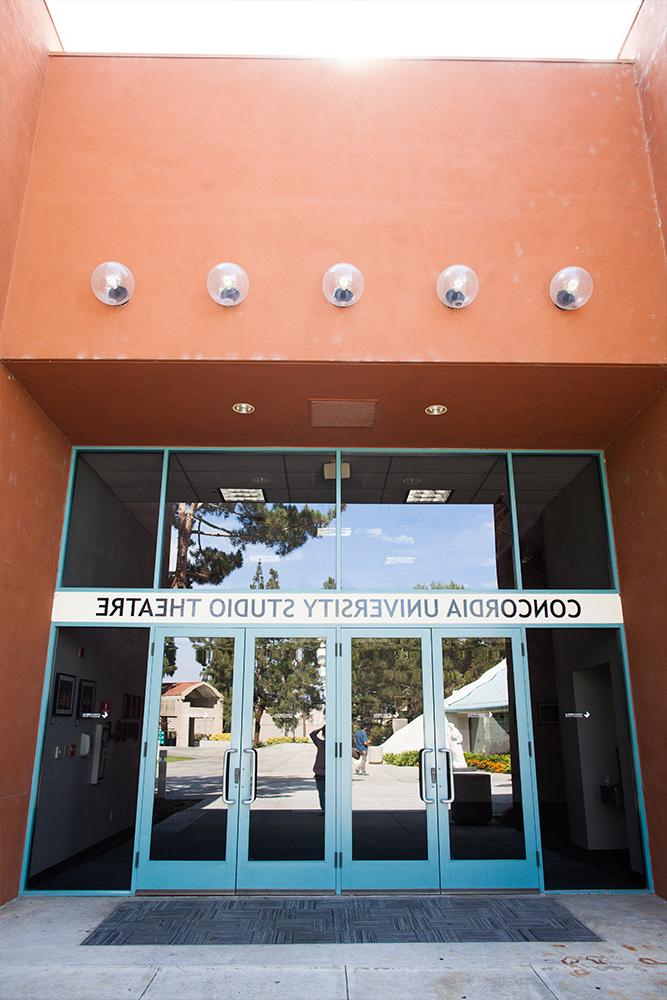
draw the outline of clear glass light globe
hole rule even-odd
[[[443,303],[450,308],[457,309],[467,306],[476,298],[479,290],[479,279],[474,270],[465,264],[455,264],[449,266],[441,272],[437,280],[436,289],[438,296]]]
[[[549,291],[553,303],[559,308],[565,310],[574,310],[580,308],[588,302],[592,294],[593,288],[593,279],[589,272],[579,266],[567,266],[558,271],[551,280]]]
[[[108,261],[98,265],[93,271],[91,279],[91,287],[96,297],[106,305],[119,306],[128,302],[135,292],[135,280],[131,270],[119,262]]]
[[[247,296],[249,289],[249,279],[245,270],[238,264],[231,262],[223,262],[214,266],[210,271],[207,278],[207,289],[212,299],[219,304],[228,307],[235,306],[241,303]]]
[[[362,295],[364,290],[364,279],[360,270],[352,264],[346,263],[338,263],[329,268],[325,273],[323,277],[322,287],[325,298],[332,304],[339,307],[347,307],[356,303]]]

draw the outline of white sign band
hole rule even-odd
[[[54,594],[52,621],[60,624],[189,625],[277,626],[338,625],[412,626],[429,627],[489,625],[617,625],[623,622],[620,595],[610,593],[438,591],[402,594],[348,594],[327,592],[302,594],[267,592],[226,593],[190,590],[168,591],[59,591]]]

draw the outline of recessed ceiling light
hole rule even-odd
[[[255,405],[245,402],[237,402],[232,405],[233,411],[242,414],[249,414],[255,412]]]
[[[439,504],[446,503],[451,495],[452,490],[442,489],[410,489],[406,501],[408,503],[432,503]]]
[[[324,480],[335,480],[336,476],[336,463],[334,462],[324,463],[323,470]],[[341,479],[350,479],[350,463],[342,462],[341,465]]]
[[[421,484],[421,479],[418,477],[409,477],[402,479],[403,486],[413,487],[417,486]]]
[[[429,415],[441,415],[447,413],[447,407],[442,404],[431,404],[425,408],[425,413]]]
[[[232,488],[220,488],[220,492],[223,498],[226,502],[245,501],[254,501],[265,502],[264,493],[262,489]]]

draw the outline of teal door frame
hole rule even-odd
[[[245,628],[167,626],[154,629],[147,684],[145,738],[141,763],[140,794],[137,814],[139,827],[133,884],[135,891],[150,890],[190,890],[233,891],[235,887],[238,827],[238,794],[234,795],[233,780],[229,785],[229,803],[227,807],[227,821],[225,855],[224,860],[151,860],[150,854],[158,749],[161,692],[163,677],[163,645],[166,637],[228,637],[234,639],[232,717],[229,770],[232,775],[235,768],[240,767],[240,752],[245,632]],[[224,777],[221,770],[221,788]]]
[[[363,890],[539,889],[540,881],[534,764],[526,656],[521,629],[504,627],[434,628],[387,627],[383,628],[321,627],[316,625],[286,628],[203,626],[156,627],[150,661],[144,750],[140,785],[139,822],[134,890],[207,890],[211,891],[282,890],[356,891]],[[159,861],[150,858],[163,661],[163,644],[166,637],[227,637],[235,639],[230,754],[225,860],[216,861],[179,860]],[[324,820],[324,856],[322,860],[253,860],[249,858],[250,818],[254,794],[253,701],[256,639],[296,637],[322,638],[326,644],[326,806]],[[526,858],[514,860],[451,860],[449,845],[449,806],[441,801],[448,796],[445,725],[442,638],[505,637],[511,640],[520,777]],[[352,833],[352,643],[355,638],[415,638],[421,641],[425,748],[434,751],[425,767],[423,792],[428,850],[425,860],[354,860]],[[238,772],[238,783],[230,779]]]
[[[313,625],[287,628],[269,627],[248,628],[246,638],[243,702],[243,718],[241,747],[243,759],[240,794],[242,801],[239,807],[237,885],[238,890],[307,890],[336,891],[336,819],[338,812],[338,760],[334,738],[338,730],[338,681],[340,661],[337,655],[336,628]],[[248,800],[256,793],[256,801],[261,801],[261,790],[253,789],[253,748],[253,696],[255,665],[255,641],[262,638],[295,638],[299,637],[324,639],[326,644],[325,673],[325,709],[327,736],[325,744],[326,797],[324,819],[324,858],[320,860],[253,860],[249,857],[251,806]]]
[[[438,800],[442,890],[459,889],[537,889],[541,888],[538,848],[537,808],[532,730],[525,644],[521,628],[507,627],[476,627],[433,629],[433,667],[436,710],[435,714],[439,787]],[[446,759],[441,750],[448,746],[445,730],[444,686],[442,638],[476,638],[485,636],[511,639],[514,691],[525,851],[524,859],[503,860],[499,859],[460,860],[450,859],[450,840],[449,805],[441,801],[447,797]]]

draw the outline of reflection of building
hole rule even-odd
[[[471,683],[453,692],[444,702],[446,718],[463,736],[463,752],[484,753],[510,753],[510,741],[508,706],[507,661],[504,659]],[[399,753],[406,750],[422,749],[424,745],[424,731],[423,716],[421,715],[399,729],[381,746],[384,753]]]
[[[160,704],[161,729],[167,733],[175,731],[175,747],[193,747],[200,736],[208,736],[214,733],[222,732],[223,720],[223,698],[219,691],[209,683],[201,681],[184,681],[186,682],[163,683]]]
[[[463,750],[467,752],[493,754],[491,753],[509,753],[510,743],[508,705],[507,660],[503,660],[486,671],[476,680],[453,692],[444,702],[447,718],[459,731],[463,738]]]

